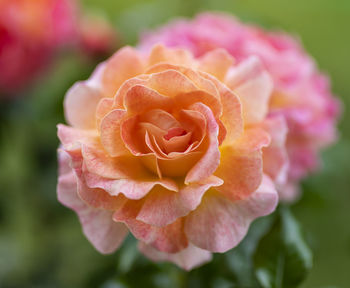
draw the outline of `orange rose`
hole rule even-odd
[[[215,50],[196,60],[189,51],[155,46],[148,56],[129,47],[123,48],[100,66],[88,81],[75,84],[67,94],[64,102],[66,119],[70,126],[58,125],[58,135],[62,144],[59,154],[60,164],[58,195],[60,202],[78,212],[86,236],[101,253],[109,253],[117,249],[129,230],[139,241],[141,251],[151,259],[171,261],[188,270],[210,259],[212,252],[224,252],[236,246],[245,235],[251,222],[256,218],[271,213],[277,204],[277,195],[273,183],[263,172],[263,147],[270,153],[264,154],[264,161],[270,163],[270,171],[275,171],[273,156],[277,161],[284,144],[285,130],[280,118],[265,121],[272,84],[270,77],[256,58],[251,58],[236,67],[231,56],[223,50]]]

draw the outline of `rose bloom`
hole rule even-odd
[[[59,46],[72,40],[75,33],[74,22],[75,9],[70,0],[0,0],[0,94],[12,94],[19,90],[32,81],[43,68],[52,56],[55,47]]]
[[[253,55],[258,56],[274,80],[274,91],[269,103],[269,116],[279,115],[284,117],[288,124],[287,148],[290,165],[287,179],[278,179],[280,198],[284,200],[293,200],[299,195],[298,182],[319,166],[319,156],[320,150],[335,141],[337,135],[336,124],[339,113],[339,104],[330,91],[328,78],[319,72],[313,60],[304,50],[298,40],[286,34],[278,32],[267,32],[258,27],[247,25],[228,15],[216,13],[204,13],[197,16],[193,21],[183,20],[177,20],[153,32],[145,33],[141,39],[140,50],[148,50],[155,43],[161,43],[171,47],[183,47],[190,50],[198,57],[216,48],[225,48],[239,63]]]
[[[82,52],[89,57],[93,57],[103,55],[111,52],[117,42],[117,38],[108,22],[101,17],[94,14],[88,14],[80,10],[76,1],[72,0],[0,0],[0,94],[2,97],[11,96],[22,90],[34,81],[39,74],[46,68],[51,61],[55,53],[59,48],[68,47]]]
[[[255,56],[238,64],[224,49],[212,50],[196,60],[188,50],[166,48],[156,44],[149,53],[143,53],[129,47],[123,48],[98,67],[89,80],[75,84],[67,93],[64,103],[65,116],[69,126],[58,124],[58,136],[60,140],[58,198],[61,203],[74,210],[79,216],[85,235],[101,253],[111,253],[117,249],[129,231],[139,240],[139,249],[153,261],[171,261],[185,269],[190,269],[211,259],[211,252],[224,252],[236,246],[246,234],[250,224],[255,218],[269,214],[275,209],[278,198],[272,179],[285,175],[285,150],[286,125],[283,118],[276,116],[267,118],[268,104],[273,87],[271,78]]]

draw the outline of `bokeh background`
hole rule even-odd
[[[135,251],[133,238],[128,239],[120,251],[112,255],[104,256],[97,253],[84,237],[76,215],[56,201],[56,150],[58,143],[55,124],[63,121],[62,103],[65,91],[77,80],[86,79],[100,59],[88,59],[75,51],[66,49],[56,55],[54,61],[45,73],[29,88],[21,92],[19,97],[0,101],[0,280],[0,287],[63,287],[68,288],[93,287],[112,288],[135,287],[199,287],[200,278],[226,268],[222,266],[222,258],[219,254],[211,264],[187,274],[170,264],[152,264]],[[257,23],[265,27],[283,30],[299,36],[308,51],[315,57],[320,68],[330,75],[334,92],[343,101],[344,111],[340,125],[340,139],[338,143],[323,153],[323,169],[303,183],[303,197],[292,209],[314,254],[314,266],[301,287],[345,288],[350,287],[350,116],[346,111],[350,103],[350,83],[349,78],[350,56],[350,1],[342,0],[176,0],[83,0],[81,4],[86,11],[93,11],[104,17],[112,24],[120,44],[135,44],[141,31],[164,24],[173,17],[190,17],[203,10],[225,11],[236,15],[244,21]],[[234,287],[223,279],[217,278],[210,287]]]

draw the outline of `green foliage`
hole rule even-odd
[[[305,278],[312,266],[312,255],[310,249],[306,244],[301,233],[300,227],[290,210],[286,207],[280,207],[279,211],[279,215],[268,234],[263,237],[259,245],[254,258],[257,279],[263,288],[290,288],[297,287]]]

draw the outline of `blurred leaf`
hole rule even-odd
[[[247,235],[243,241],[235,248],[225,254],[226,260],[231,271],[235,276],[238,287],[257,287],[259,286],[255,276],[254,270],[253,255],[258,245],[260,240],[271,228],[274,222],[275,216],[274,214],[268,216],[257,219],[251,226]]]
[[[263,237],[256,252],[255,257],[256,276],[260,284],[265,288],[296,288],[305,278],[312,266],[312,255],[310,250],[303,238],[299,224],[287,207],[280,207],[279,212],[279,218],[277,218],[272,228],[267,235]]]

